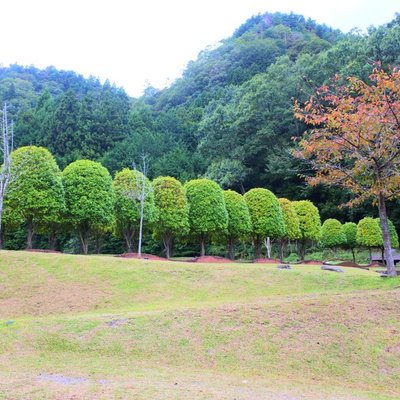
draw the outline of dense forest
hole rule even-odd
[[[293,117],[293,99],[306,100],[315,88],[327,82],[337,73],[342,77],[355,76],[367,80],[375,62],[380,61],[384,67],[400,64],[400,15],[384,26],[371,28],[366,34],[355,31],[346,34],[296,14],[266,13],[251,18],[238,28],[231,37],[223,40],[216,47],[202,51],[196,60],[189,63],[182,76],[169,87],[161,90],[149,86],[140,98],[130,98],[123,89],[91,77],[87,79],[71,71],[59,71],[52,67],[40,70],[32,66],[26,67],[15,65],[0,68],[0,100],[9,104],[9,112],[15,123],[15,146],[34,145],[47,147],[55,157],[61,169],[74,161],[82,158],[101,162],[112,174],[139,161],[142,153],[149,155],[149,178],[160,176],[172,176],[183,182],[200,177],[206,177],[215,181],[224,189],[233,189],[242,193],[256,187],[271,189],[278,197],[286,197],[292,200],[310,199],[318,206],[323,220],[333,217],[343,221],[357,221],[367,215],[377,216],[370,203],[350,209],[337,207],[349,200],[349,194],[341,190],[306,186],[303,177],[313,173],[308,164],[292,157],[291,150],[307,127]],[[400,229],[400,206],[393,201],[389,206],[389,214],[395,225]]]

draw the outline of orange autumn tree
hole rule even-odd
[[[315,176],[306,178],[311,185],[324,184],[342,186],[355,195],[348,205],[357,204],[370,199],[378,206],[384,245],[384,251],[387,267],[387,275],[396,276],[392,254],[386,207],[386,201],[397,198],[400,194],[400,70],[396,68],[387,73],[378,66],[373,72],[368,83],[354,77],[348,78],[346,84],[339,84],[339,77],[335,78],[331,85],[322,87],[304,104],[295,103],[295,116],[314,128],[306,132],[299,142],[299,149],[295,155],[310,161],[316,172]]]

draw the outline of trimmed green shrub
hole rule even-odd
[[[331,218],[324,221],[321,230],[321,243],[323,247],[328,248],[333,248],[344,245],[346,242],[346,237],[341,223],[336,219]]]
[[[113,186],[115,194],[115,233],[125,240],[126,248],[127,252],[132,252],[134,247],[135,237],[139,231],[140,215],[141,211],[139,198],[141,187],[143,180],[143,174],[139,171],[126,168],[116,174],[113,182]],[[148,194],[144,202],[144,223],[148,226],[156,220],[156,211],[154,203],[154,196],[150,181],[145,177],[145,189]]]
[[[346,238],[346,240],[343,246],[343,247],[352,250],[353,262],[356,262],[355,257],[354,249],[357,247],[357,224],[353,222],[348,222],[344,224],[343,224],[342,228]]]
[[[157,216],[157,222],[154,226],[154,233],[157,238],[162,239],[164,245],[166,257],[169,259],[171,255],[171,250],[173,238],[177,236],[185,236],[189,231],[189,222],[188,215],[189,209],[184,189],[181,183],[173,177],[158,177],[153,181],[154,195],[154,200]]]
[[[189,206],[189,215],[190,235],[200,242],[201,251],[200,254],[205,255],[207,241],[213,236],[224,233],[228,226],[228,214],[226,208],[222,188],[216,183],[207,179],[196,179],[187,182],[184,186]]]
[[[318,209],[311,201],[308,200],[294,201],[293,204],[299,219],[300,232],[299,245],[299,254],[302,261],[305,257],[306,247],[308,242],[313,241],[318,242],[321,238],[321,224],[320,217]]]
[[[246,237],[250,234],[252,226],[248,206],[242,195],[232,190],[226,190],[224,193],[224,198],[226,207],[228,214],[228,225],[226,235],[224,235],[227,246],[228,254],[229,258],[233,260],[234,258],[234,248],[237,241]]]
[[[12,163],[11,172],[17,179],[10,183],[5,200],[5,208],[15,216],[7,218],[10,220],[22,219],[26,222],[27,228],[27,247],[32,249],[32,242],[34,231],[40,228],[46,230],[50,230],[52,225],[61,223],[61,215],[65,209],[64,192],[60,171],[53,156],[46,148],[34,146],[28,146],[19,148],[12,153]]]
[[[81,250],[84,254],[88,254],[88,241],[90,235],[111,226],[114,219],[114,193],[112,185],[112,179],[107,169],[97,162],[86,160],[77,160],[66,167],[62,173],[62,177],[64,186],[68,221],[77,232],[80,242]]]
[[[285,228],[283,214],[281,207],[277,198],[271,191],[261,188],[254,188],[245,194],[244,197],[249,209],[252,225],[252,234],[254,245],[254,252],[255,258],[259,258],[261,253],[261,244],[264,239],[268,237],[275,239],[283,237],[285,234]]]
[[[285,198],[280,198],[278,200],[282,210],[284,220],[285,230],[285,235],[280,240],[280,259],[282,263],[283,261],[285,248],[289,240],[295,240],[300,238],[300,226],[299,219],[293,204],[291,201]]]

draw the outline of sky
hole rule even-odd
[[[132,96],[139,96],[148,85],[161,89],[180,76],[187,63],[196,58],[199,52],[229,36],[251,16],[266,12],[295,12],[346,32],[356,27],[364,30],[369,26],[379,26],[393,19],[396,12],[400,12],[400,0],[336,0],[327,2],[320,0],[124,0],[2,0],[0,30],[0,63],[4,66],[15,63],[43,68],[51,65],[59,69],[72,70],[87,77],[91,75],[123,87]]]

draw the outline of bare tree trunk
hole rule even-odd
[[[298,250],[300,258],[300,261],[304,261],[305,257],[306,241],[304,240],[299,240],[298,243]]]
[[[378,200],[378,205],[380,221],[383,239],[385,257],[386,261],[387,273],[388,276],[397,276],[394,262],[391,249],[391,242],[389,230],[388,225],[386,209],[385,201],[384,196],[380,192]]]
[[[286,244],[286,239],[281,239],[279,243],[280,257],[280,262],[283,263],[284,256],[284,252]]]
[[[271,258],[271,242],[270,237],[267,237],[264,241],[267,252],[267,258]]]
[[[133,252],[133,246],[134,242],[135,230],[131,227],[132,228],[128,228],[122,232],[125,241],[126,247],[126,251],[129,253]]]
[[[235,256],[235,245],[234,240],[230,238],[228,241],[227,248],[228,255],[229,259],[234,260]]]
[[[259,238],[255,238],[254,241],[253,246],[254,244],[254,258],[256,259],[261,258],[261,240]]]
[[[351,249],[353,260],[353,262],[356,263],[355,252],[354,253],[354,248]]]
[[[32,217],[28,217],[27,220],[27,249],[32,249],[33,247],[33,238],[34,232],[33,225],[33,221]]]
[[[48,240],[48,246],[50,250],[54,250],[56,249],[57,239],[56,233],[52,230],[49,235]]]
[[[205,238],[203,235],[200,240],[200,256],[204,256],[206,255],[206,251]]]
[[[165,255],[167,259],[170,259],[171,255],[172,240],[172,236],[171,235],[167,233],[163,238],[163,242],[165,251]]]
[[[79,231],[78,233],[80,241],[81,253],[85,254],[86,255],[88,254],[88,250],[89,246],[88,241],[88,232],[86,231]]]
[[[2,250],[4,248],[5,244],[5,234],[4,229],[0,229],[0,249]]]

